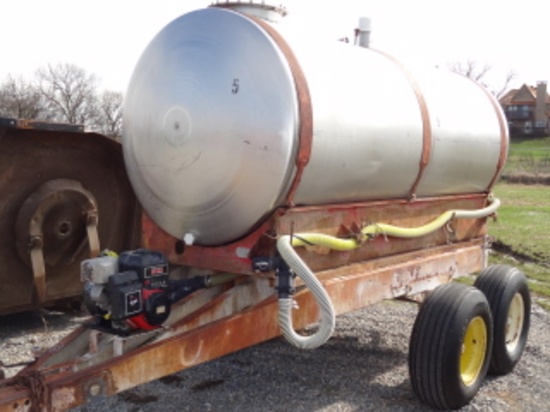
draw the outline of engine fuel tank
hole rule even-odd
[[[169,234],[205,245],[218,245],[233,241],[247,234],[277,207],[285,205],[309,205],[354,202],[374,199],[407,198],[482,192],[490,190],[504,165],[508,146],[508,132],[503,114],[494,97],[478,84],[459,75],[435,68],[412,70],[385,53],[335,41],[320,45],[286,29],[231,10],[208,8],[181,16],[162,29],[145,50],[135,69],[127,91],[124,112],[124,156],[129,177],[140,202],[154,221]]]

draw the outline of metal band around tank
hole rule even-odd
[[[260,19],[249,15],[246,16],[266,31],[278,46],[288,62],[295,84],[297,94],[299,115],[299,132],[298,130],[299,144],[296,160],[296,165],[297,169],[292,183],[286,197],[286,203],[291,206],[294,205],[293,200],[301,180],[304,170],[310,159],[313,136],[313,117],[311,99],[309,89],[305,75],[297,59],[289,45],[284,39],[272,26]]]
[[[495,98],[486,88],[474,80],[470,79],[479,87],[482,89],[489,99],[494,109],[498,119],[500,131],[501,142],[499,159],[497,163],[496,171],[487,188],[487,191],[490,192],[495,183],[498,178],[501,171],[504,166],[507,156],[509,143],[507,130],[506,123],[505,119]]]
[[[393,57],[379,50],[369,49],[382,55],[394,63],[404,74],[411,86],[416,97],[420,110],[423,128],[423,146],[419,166],[419,170],[416,178],[409,192],[409,198],[413,200],[416,196],[416,191],[431,157],[432,134],[432,130],[428,108],[424,97],[418,84],[410,72],[406,69],[404,65]]]

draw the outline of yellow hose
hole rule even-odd
[[[371,224],[365,227],[361,230],[361,234],[370,238],[380,235],[397,237],[402,238],[411,238],[422,237],[439,229],[445,225],[454,218],[460,219],[471,218],[480,218],[489,216],[495,213],[500,205],[500,200],[489,196],[490,203],[486,208],[475,210],[450,210],[445,212],[432,221],[422,226],[414,228],[405,228],[382,223]],[[357,248],[361,244],[355,239],[343,239],[323,234],[311,233],[293,234],[291,245],[295,247],[309,245],[323,246],[338,251],[349,251]]]
[[[327,247],[334,250],[341,251],[347,251],[352,250],[358,247],[358,244],[355,239],[345,239],[339,238],[332,236],[323,234],[311,233],[306,233],[302,234],[297,234],[292,237],[292,246],[297,247],[297,246],[314,245]]]

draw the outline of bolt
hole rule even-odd
[[[98,383],[91,385],[89,389],[89,392],[91,396],[98,396],[101,392],[101,387]]]
[[[40,236],[32,236],[30,240],[30,242],[29,247],[32,249],[36,248],[40,248],[43,246],[42,243],[42,237]]]

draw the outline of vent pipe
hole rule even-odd
[[[368,48],[370,45],[371,21],[369,17],[361,17],[359,20],[359,25],[355,32],[356,37],[355,38],[355,44],[361,47]]]

